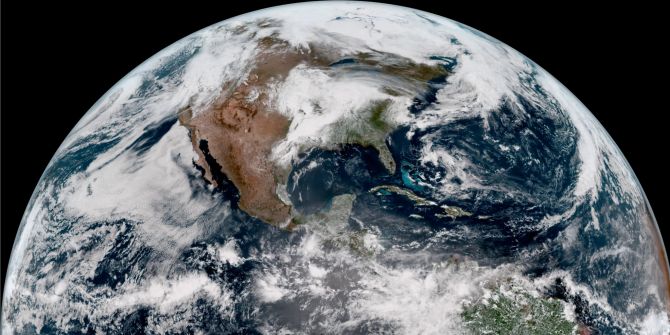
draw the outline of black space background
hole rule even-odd
[[[199,29],[232,16],[281,3],[265,1],[228,2],[222,0],[214,3],[192,1],[184,2],[105,2],[89,1],[47,2],[15,1],[2,3],[2,47],[1,144],[2,194],[1,221],[2,282],[17,228],[36,183],[56,149],[81,116],[114,84],[137,65],[166,46]],[[546,69],[571,90],[596,116],[621,148],[644,188],[666,240],[670,239],[669,212],[666,202],[668,187],[666,170],[668,125],[665,121],[669,95],[666,75],[668,38],[663,32],[666,10],[639,2],[628,3],[624,6],[586,6],[585,2],[544,5],[519,3],[494,5],[477,2],[440,1],[431,3],[393,1],[396,3],[432,12],[472,26],[510,45]]]

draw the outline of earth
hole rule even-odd
[[[619,149],[587,108],[551,75],[516,51],[482,32],[436,15],[404,7],[360,2],[325,2],[281,6],[242,15],[205,28],[169,46],[132,71],[99,100],[68,135],[46,169],[28,205],[13,248],[2,302],[2,329],[5,334],[144,333],[245,333],[290,334],[312,333],[493,334],[669,334],[670,284],[666,254],[654,215],[635,176]]]

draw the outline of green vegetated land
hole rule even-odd
[[[498,290],[493,296],[478,301],[465,307],[461,315],[468,329],[474,334],[481,334],[516,335],[520,334],[529,335],[561,335],[574,334],[576,329],[575,323],[567,319],[561,301],[551,298],[535,297],[528,293],[519,291],[505,292]]]

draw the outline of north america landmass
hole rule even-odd
[[[259,51],[247,76],[239,81],[224,83],[221,93],[213,104],[196,115],[187,107],[179,113],[180,123],[189,129],[193,148],[199,155],[196,164],[201,170],[204,178],[216,188],[231,183],[239,192],[238,206],[250,215],[272,225],[289,228],[294,227],[299,216],[284,194],[291,165],[277,164],[272,158],[273,147],[287,136],[292,120],[291,116],[280,112],[273,100],[276,96],[276,87],[286,79],[291,71],[297,68],[314,69],[334,79],[342,76],[392,78],[379,87],[380,94],[387,95],[386,99],[373,99],[361,110],[351,111],[357,114],[356,118],[338,120],[330,126],[328,140],[307,142],[299,148],[298,154],[316,148],[336,149],[339,145],[354,144],[373,148],[378,152],[380,160],[391,174],[395,172],[396,164],[385,140],[396,125],[387,117],[388,109],[403,98],[411,103],[407,108],[416,112],[432,103],[437,86],[444,82],[453,64],[451,59],[445,62],[436,57],[431,63],[418,63],[399,55],[373,50],[351,54],[343,54],[330,46],[313,43],[305,48],[296,48],[280,38],[272,36],[260,39],[257,45]],[[273,22],[261,21],[258,25],[265,26]],[[316,110],[320,108],[317,102],[313,102]]]

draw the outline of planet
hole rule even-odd
[[[314,2],[273,7],[225,20],[186,37],[156,54],[119,81],[84,115],[51,159],[26,209],[12,252],[2,303],[3,334],[240,334],[670,334],[670,280],[666,252],[652,210],[634,173],[612,139],[583,104],[540,66],[501,42],[468,26],[416,9],[365,2]]]

